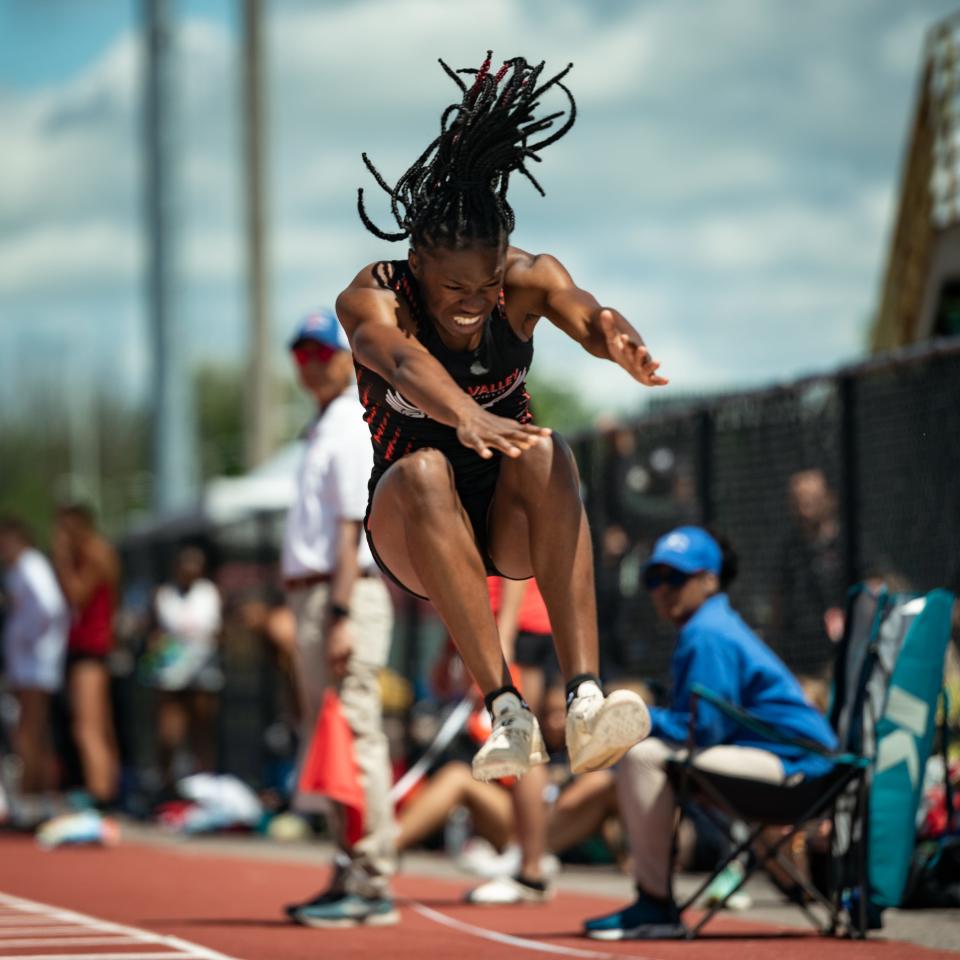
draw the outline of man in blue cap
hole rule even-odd
[[[378,674],[387,661],[393,618],[391,601],[362,532],[373,457],[357,389],[349,343],[334,313],[324,310],[308,315],[297,328],[289,344],[302,388],[315,400],[318,412],[306,435],[306,447],[298,475],[297,494],[288,516],[282,555],[282,570],[287,600],[297,620],[298,679],[302,694],[304,745],[309,743],[326,687],[335,686],[354,741],[354,752],[365,803],[361,837],[349,837],[346,813],[335,804],[329,819],[341,851],[330,887],[310,900],[287,907],[288,916],[299,924],[321,927],[391,924],[399,919],[389,892],[389,879],[396,869],[395,827],[389,789],[392,781],[387,740],[383,730]],[[298,807],[310,809],[309,798],[297,797]]]
[[[651,736],[629,751],[616,770],[620,812],[628,834],[638,898],[622,910],[586,921],[584,931],[590,938],[610,940],[683,936],[684,930],[670,897],[669,871],[676,798],[665,773],[665,762],[686,743],[689,728],[690,690],[697,682],[791,737],[807,738],[834,750],[837,742],[826,720],[806,701],[797,679],[732,609],[725,591],[736,572],[736,557],[703,528],[684,525],[658,539],[644,571],[644,582],[658,615],[680,630],[672,661],[671,706],[651,708]],[[796,775],[816,777],[829,771],[828,760],[764,739],[737,724],[702,701],[697,710],[696,745],[705,749],[697,758],[698,767],[778,784]]]

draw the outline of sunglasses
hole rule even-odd
[[[665,565],[657,565],[649,568],[644,572],[643,581],[647,590],[651,591],[665,584],[672,588],[679,588],[685,585],[692,575]]]
[[[296,363],[301,367],[311,362],[327,363],[333,357],[335,350],[331,347],[325,344],[313,343],[302,343],[293,348],[292,352]]]

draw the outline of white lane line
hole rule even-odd
[[[537,941],[498,932],[463,922],[417,902],[409,901],[406,905],[422,916],[437,923],[476,937],[519,948],[559,956],[586,958],[590,960],[619,960],[623,955],[617,955],[561,946]],[[652,958],[630,953],[629,960],[654,960]]]
[[[22,912],[18,914],[19,915],[0,918],[0,930],[10,927],[18,927],[30,924],[37,923],[36,918]],[[65,921],[49,919],[47,922],[53,923],[57,925],[65,925]]]
[[[126,952],[122,953],[107,953],[85,954],[74,953],[66,954],[36,954],[10,955],[3,958],[3,960],[201,960],[207,956],[203,953],[140,952],[139,953]]]
[[[147,946],[164,946],[175,952],[151,953],[96,954],[96,960],[147,960],[167,958],[174,960],[238,960],[221,953],[175,936],[161,934],[103,920],[55,906],[0,893],[0,906],[22,911],[26,915],[40,915],[44,917],[83,927],[86,931],[127,936],[135,943]],[[76,960],[77,954],[53,955],[25,955],[27,960]],[[5,956],[2,960],[25,960],[20,957]]]
[[[128,937],[113,937],[82,936],[78,937],[33,937],[8,940],[0,943],[0,950],[4,950],[10,947],[39,946],[57,947],[79,945],[139,945],[140,942]],[[0,960],[5,957],[4,953],[0,955]]]
[[[54,940],[61,940],[73,936],[85,936],[93,934],[100,934],[100,931],[94,931],[86,927],[76,926],[72,927],[32,926],[5,930],[0,933],[0,949],[12,940],[21,939],[25,936],[31,936],[42,935],[46,938]],[[141,942],[125,935],[124,939],[134,942]]]

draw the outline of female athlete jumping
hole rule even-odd
[[[337,299],[337,312],[350,340],[375,455],[365,530],[378,565],[403,589],[432,601],[484,696],[494,720],[492,734],[473,760],[474,777],[484,780],[519,774],[546,758],[536,721],[514,688],[503,656],[485,585],[487,573],[520,579],[536,576],[546,604],[568,693],[567,744],[574,773],[612,765],[649,731],[649,717],[638,696],[619,690],[605,699],[600,688],[592,550],[574,462],[565,442],[532,422],[524,382],[532,361],[534,328],[543,316],[596,357],[613,361],[646,386],[666,384],[638,333],[617,310],[602,306],[591,294],[577,287],[560,261],[547,254],[532,255],[508,243],[516,219],[506,197],[511,173],[520,173],[544,193],[526,165],[571,128],[577,111],[574,99],[562,81],[571,67],[541,83],[542,68],[515,57],[492,73],[490,53],[479,70],[444,71],[459,85],[463,98],[443,111],[440,134],[391,188],[365,154],[366,166],[389,196],[397,231],[381,231],[368,216],[361,189],[357,206],[366,228],[387,241],[409,240],[408,259],[368,264]],[[535,117],[541,96],[555,88],[566,93],[570,111],[559,130],[538,139],[564,112]]]

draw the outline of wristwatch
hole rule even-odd
[[[334,623],[347,618],[351,615],[349,607],[336,603],[330,603],[328,610],[328,620]]]

